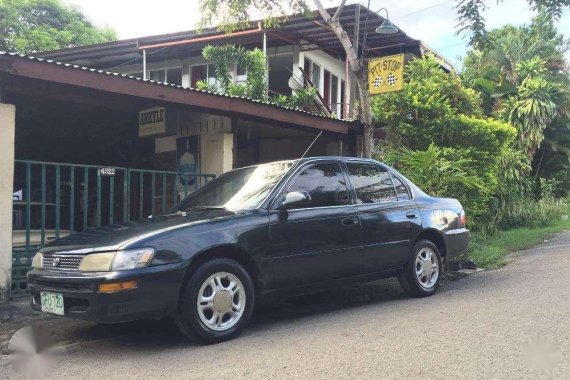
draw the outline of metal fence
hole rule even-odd
[[[16,160],[14,177],[13,211],[12,296],[16,297],[25,295],[27,285],[25,276],[31,265],[31,261],[37,250],[51,240],[68,235],[75,232],[145,217],[158,213],[164,213],[183,198],[215,177],[211,174],[201,174],[101,166]]]

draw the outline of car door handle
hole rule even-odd
[[[350,218],[345,218],[341,220],[341,224],[344,226],[354,226],[358,224],[358,219],[354,217],[348,217]]]
[[[417,212],[409,211],[411,212],[407,212],[406,215],[407,218],[414,219],[418,217],[418,216]]]

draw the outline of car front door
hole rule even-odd
[[[356,207],[353,203],[345,174],[339,162],[334,161],[307,164],[298,169],[276,200],[283,199],[288,192],[294,191],[310,194],[310,200],[308,204],[288,210],[273,209],[270,213],[270,228],[271,250],[269,256],[274,272],[274,288],[285,288],[332,280],[353,274],[361,264],[356,260],[350,260],[350,255],[358,244],[357,237],[360,224]]]
[[[421,227],[420,214],[416,204],[413,200],[409,190],[402,180],[393,175],[384,167],[380,165],[366,162],[347,162],[346,164],[356,200],[359,217],[362,227],[359,231],[359,239],[362,244],[362,249],[366,255],[374,257],[375,268],[379,271],[394,269],[404,266],[408,259],[413,239]]]

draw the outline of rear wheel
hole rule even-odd
[[[437,290],[440,283],[442,272],[442,261],[440,252],[436,245],[432,242],[428,240],[421,240],[414,245],[412,249],[412,253],[409,261],[399,277],[400,284],[408,295],[414,297],[425,297],[434,294]]]
[[[241,333],[251,318],[254,302],[254,294],[253,283],[248,273],[239,263],[227,258],[218,258],[206,262],[196,269],[185,284],[180,302],[176,323],[181,332],[194,341],[205,344],[215,343],[235,338]]]

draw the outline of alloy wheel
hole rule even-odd
[[[205,326],[214,331],[226,331],[235,325],[241,318],[245,309],[246,299],[246,294],[244,286],[237,276],[227,272],[219,272],[210,276],[202,285],[198,293],[197,302],[197,309],[200,319]]]
[[[416,257],[415,266],[415,270],[416,276],[419,282],[422,287],[428,290],[432,288],[437,283],[439,276],[439,262],[436,254],[432,249],[428,247],[423,247],[418,253]]]

